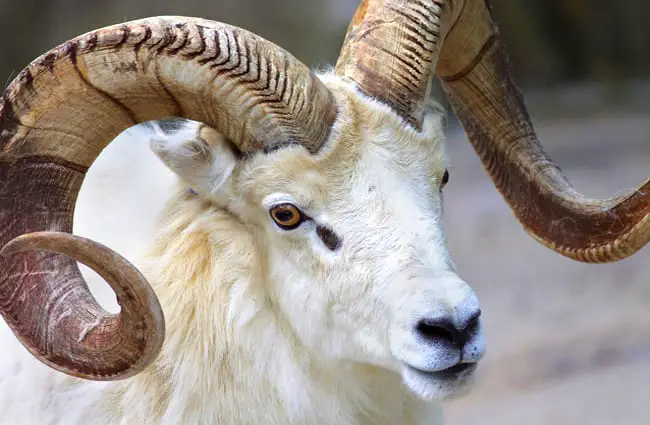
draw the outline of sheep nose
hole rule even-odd
[[[433,344],[443,342],[449,342],[459,348],[463,348],[478,326],[481,311],[478,309],[465,316],[465,320],[455,320],[449,315],[421,319],[416,326],[416,333],[428,343]]]

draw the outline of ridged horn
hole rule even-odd
[[[125,259],[101,244],[71,234],[73,210],[85,173],[105,146],[125,129],[142,122],[176,116],[203,122],[223,133],[245,153],[298,143],[315,153],[325,141],[337,113],[332,94],[301,62],[279,47],[243,29],[207,20],[179,17],[157,17],[129,22],[96,30],[66,42],[32,62],[6,89],[0,104],[0,247],[4,246],[0,260],[0,312],[19,339],[40,361],[64,373],[92,380],[113,380],[126,378],[143,370],[156,358],[164,338],[164,320],[159,302],[145,278]],[[85,263],[105,278],[115,291],[122,310],[114,316],[103,310],[92,297],[75,261]]]
[[[612,262],[628,257],[646,245],[650,239],[650,178],[629,194],[602,200],[589,199],[575,190],[539,143],[522,97],[512,78],[506,51],[486,0],[363,0],[347,33],[337,67],[337,72],[354,80],[363,92],[384,101],[407,121],[419,128],[422,108],[434,70],[469,139],[488,173],[526,231],[542,244],[567,257],[584,262]]]
[[[429,94],[431,79],[440,47],[441,35],[440,22],[443,0],[362,0],[355,13],[346,34],[335,69],[336,74],[354,81],[362,92],[387,104],[410,124],[417,128],[421,125],[423,107]]]

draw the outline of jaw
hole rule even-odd
[[[438,372],[427,372],[419,370],[405,364],[401,366],[401,372],[402,379],[407,388],[417,397],[426,401],[443,401],[458,398],[468,394],[472,389],[475,379],[475,372],[477,364],[473,363],[459,370],[452,368]]]

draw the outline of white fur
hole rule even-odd
[[[471,372],[444,381],[409,367],[435,372],[457,363],[462,353],[440,344],[425,344],[414,337],[414,324],[423,317],[446,317],[460,326],[479,305],[470,287],[457,276],[446,248],[441,219],[440,179],[446,167],[440,111],[430,112],[420,133],[407,126],[385,106],[363,96],[347,83],[329,74],[321,76],[339,102],[339,115],[328,144],[314,157],[298,146],[238,161],[222,138],[208,134],[208,163],[195,156],[196,126],[169,137],[141,127],[123,133],[94,165],[84,185],[75,217],[75,232],[102,242],[124,255],[145,273],[161,301],[168,329],[161,355],[152,366],[130,380],[112,382],[92,382],[68,377],[35,361],[0,322],[0,425],[283,424],[403,424],[442,424],[441,401],[468,391]],[[294,203],[313,219],[294,230],[284,232],[271,219],[267,209],[279,201]],[[84,268],[84,273],[101,304],[116,310],[114,298],[95,274]],[[462,351],[465,361],[478,361],[484,349],[480,326]],[[316,233],[316,225],[326,225],[342,238],[341,248],[332,252]],[[162,162],[147,149],[148,139]]]

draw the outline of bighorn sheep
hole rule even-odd
[[[457,274],[446,250],[441,223],[441,189],[447,179],[440,112],[428,104],[429,85],[435,71],[484,166],[526,230],[541,243],[568,257],[587,262],[614,261],[633,254],[650,240],[650,179],[632,194],[603,201],[589,200],[574,190],[539,145],[523,102],[509,75],[506,54],[485,0],[363,0],[350,26],[334,71],[316,75],[279,47],[247,31],[221,23],[184,17],[156,17],[95,30],[65,43],[34,61],[7,88],[0,107],[0,310],[12,332],[3,333],[3,348],[22,343],[42,364],[12,348],[0,359],[1,424],[441,424],[441,400],[467,392],[484,349],[477,298]],[[207,124],[195,126],[172,120],[178,131],[152,139],[151,149],[181,179],[167,205],[147,259],[137,264],[143,273],[109,248],[71,233],[73,209],[84,175],[104,147],[121,131],[138,123],[176,116]],[[74,260],[90,265],[114,287],[121,309],[117,314],[107,314],[93,300]]]

